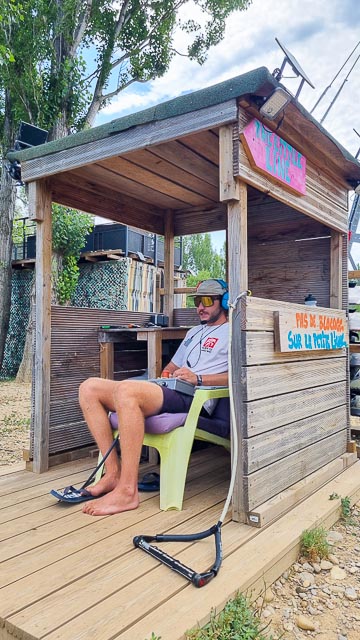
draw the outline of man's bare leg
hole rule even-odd
[[[79,400],[81,408],[89,429],[95,440],[100,450],[102,456],[104,456],[113,442],[113,434],[108,417],[108,411],[116,411],[113,402],[115,388],[119,383],[113,381],[100,378],[90,378],[80,385],[79,392]],[[105,467],[106,473],[97,484],[86,488],[93,496],[99,496],[112,490],[116,485],[120,477],[120,462],[115,448],[110,454],[105,462]]]
[[[136,508],[139,504],[138,491],[138,470],[144,434],[144,421],[145,417],[156,414],[161,408],[163,403],[163,395],[161,387],[152,383],[140,381],[123,381],[112,385],[113,397],[110,404],[118,414],[121,449],[121,473],[118,477],[116,484],[106,495],[99,499],[85,504],[83,508],[84,513],[95,515],[108,515]]]

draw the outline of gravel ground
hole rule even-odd
[[[0,381],[0,468],[14,463],[18,463],[23,460],[22,451],[29,448],[29,436],[31,409],[31,384],[18,384],[12,381]]]
[[[353,509],[347,521],[339,521],[328,534],[331,552],[328,560],[309,563],[306,558],[301,558],[277,581],[267,590],[263,598],[258,600],[257,605],[262,609],[261,617],[267,627],[267,635],[275,640],[305,640],[305,638],[315,638],[319,640],[360,640],[360,502]],[[30,399],[31,385],[0,381],[0,468],[22,461],[22,449],[29,449],[29,433],[31,404]]]

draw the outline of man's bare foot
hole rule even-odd
[[[96,497],[101,496],[110,492],[116,487],[119,481],[120,476],[120,472],[114,475],[107,473],[94,485],[91,485],[85,488],[91,495]]]
[[[101,498],[91,502],[87,502],[83,505],[82,510],[84,513],[95,516],[107,515],[111,515],[138,508],[139,502],[137,490],[134,495],[126,495],[118,488],[111,491]]]

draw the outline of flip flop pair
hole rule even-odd
[[[76,488],[73,486],[69,486],[59,490],[52,489],[49,493],[61,502],[63,502],[75,504],[91,500],[101,496],[94,496],[85,488]],[[160,477],[158,473],[154,472],[151,472],[144,475],[142,479],[138,484],[138,490],[142,492],[156,492],[160,490]]]

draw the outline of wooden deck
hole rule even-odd
[[[354,500],[360,498],[360,461],[348,469],[267,529],[258,529],[228,521],[223,527],[224,562],[219,574],[208,586],[198,590],[179,576],[133,546],[132,539],[135,534],[167,532],[192,533],[209,527],[218,520],[228,488],[230,459],[226,452],[214,448],[196,452],[192,457],[183,512],[160,512],[158,494],[143,494],[139,510],[116,516],[95,518],[82,514],[80,505],[64,505],[56,502],[49,494],[50,489],[72,484],[81,484],[94,466],[94,461],[87,459],[56,467],[41,475],[18,469],[0,472],[0,640],[20,639],[103,640],[146,640],[153,632],[164,640],[178,640],[185,637],[186,630],[207,621],[212,607],[219,609],[239,589],[243,591],[262,588],[277,578],[296,557],[301,531],[322,522],[329,527],[339,516],[339,503],[327,499],[334,490],[341,496],[349,495]],[[172,555],[176,555],[186,564],[203,572],[214,560],[215,543],[212,538],[196,543],[170,543],[164,547]],[[150,468],[144,465],[141,474]]]

